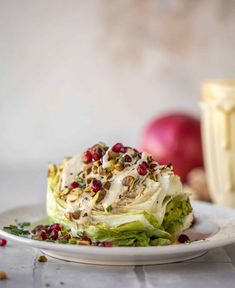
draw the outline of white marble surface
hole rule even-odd
[[[65,287],[94,288],[99,287],[103,288],[130,287],[149,287],[196,288],[200,287],[215,288],[233,288],[235,281],[235,244],[222,248],[213,250],[201,257],[188,261],[180,263],[148,266],[135,266],[119,267],[87,265],[67,262],[48,257],[48,262],[44,263],[40,263],[36,261],[37,255],[42,254],[39,250],[14,244],[10,242],[6,247],[0,247],[0,271],[5,271],[10,279],[4,281],[0,281],[0,288],[57,287]],[[14,206],[41,201],[45,196],[45,173],[43,168],[26,168],[10,170],[0,169],[0,193],[1,197],[0,206],[0,212]]]
[[[235,279],[235,245],[231,245],[227,247],[216,249],[199,258],[181,263],[147,266],[129,266],[125,267],[115,266],[102,266],[78,264],[59,260],[48,257],[48,262],[44,263],[39,263],[36,259],[38,255],[41,255],[40,251],[32,248],[24,247],[10,243],[4,248],[0,247],[0,271],[5,271],[10,279],[4,281],[0,281],[0,288],[23,288],[32,287],[36,288],[43,287],[68,287],[91,288],[98,287],[102,288],[111,287],[113,288],[118,287],[167,287],[182,288],[186,287],[195,288],[201,287],[226,288],[230,288],[234,287]]]

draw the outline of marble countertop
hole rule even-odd
[[[130,287],[140,288],[149,287],[168,287],[181,288],[188,287],[192,288],[205,287],[222,288],[230,288],[234,287],[235,279],[235,244],[226,247],[213,250],[202,256],[192,260],[179,263],[145,266],[103,266],[89,265],[67,262],[48,257],[48,261],[44,263],[37,262],[37,256],[42,254],[39,250],[22,246],[18,246],[10,242],[6,247],[0,247],[0,271],[6,272],[8,276],[9,280],[0,281],[0,288],[57,287],[101,288]]]
[[[231,288],[235,287],[235,243],[226,247],[212,250],[204,255],[195,259],[179,263],[145,266],[103,266],[89,265],[67,262],[48,257],[48,261],[44,263],[37,262],[37,256],[42,254],[39,250],[32,248],[23,246],[19,246],[9,241],[7,247],[0,247],[0,271],[6,272],[8,276],[8,280],[0,281],[0,288],[15,288],[63,287],[94,288],[99,287],[103,288],[128,287],[139,288],[149,287],[196,288],[200,287],[215,288]],[[17,205],[28,204],[41,201],[46,196],[43,190],[46,186],[44,182],[45,176],[42,169],[32,169],[25,171],[22,169],[19,171],[0,171],[0,193],[2,197],[0,204],[0,212]],[[29,190],[28,179],[30,179],[32,190]],[[12,201],[12,193],[14,193],[14,204]]]

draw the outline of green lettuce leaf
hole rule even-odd
[[[166,245],[171,243],[171,240],[168,240],[172,237],[166,232],[162,231],[159,229],[154,229],[151,231],[147,231],[144,225],[139,221],[134,221],[129,223],[121,225],[117,227],[108,227],[107,225],[101,224],[94,225],[90,225],[85,228],[84,234],[88,236],[92,240],[96,242],[103,242],[105,241],[112,242],[114,246],[135,246]],[[167,241],[152,242],[152,238],[154,239],[158,235],[165,236],[169,239],[163,239]]]
[[[165,215],[163,220],[162,227],[164,230],[171,234],[173,238],[177,238],[181,232],[184,222],[186,216],[192,212],[192,208],[190,202],[188,198],[184,199],[181,198],[186,196],[178,196],[174,198],[167,204],[166,209]]]
[[[114,227],[122,225],[127,223],[139,221],[144,226],[146,230],[151,230],[160,226],[155,216],[145,211],[143,211],[124,213],[115,214],[104,212],[97,212],[97,211],[92,213],[92,223],[96,224],[97,223],[103,223],[110,227]]]
[[[152,246],[161,246],[170,245],[171,243],[172,242],[168,239],[160,238],[152,240],[150,242],[151,247]]]
[[[111,228],[105,225],[88,226],[85,230],[85,234],[94,241],[97,242],[102,242],[106,241],[108,242],[112,242],[114,246],[148,246],[149,244],[149,238],[146,234],[144,230],[144,226],[138,221],[134,222],[133,222],[126,224],[120,226],[115,228]]]

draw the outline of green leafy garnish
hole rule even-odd
[[[22,228],[30,226],[32,224],[29,222],[19,222],[21,223],[17,223],[18,227]]]
[[[17,223],[17,225],[13,225],[5,226],[3,229],[8,232],[14,235],[20,236],[21,235],[28,235],[30,234],[29,230],[27,230],[24,228],[30,226],[30,223],[28,222],[23,222],[21,223]]]

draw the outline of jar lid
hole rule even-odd
[[[235,79],[223,79],[219,80],[209,80],[204,82],[202,86],[202,98],[207,101],[214,100],[222,100],[230,98],[230,100],[235,101]]]

